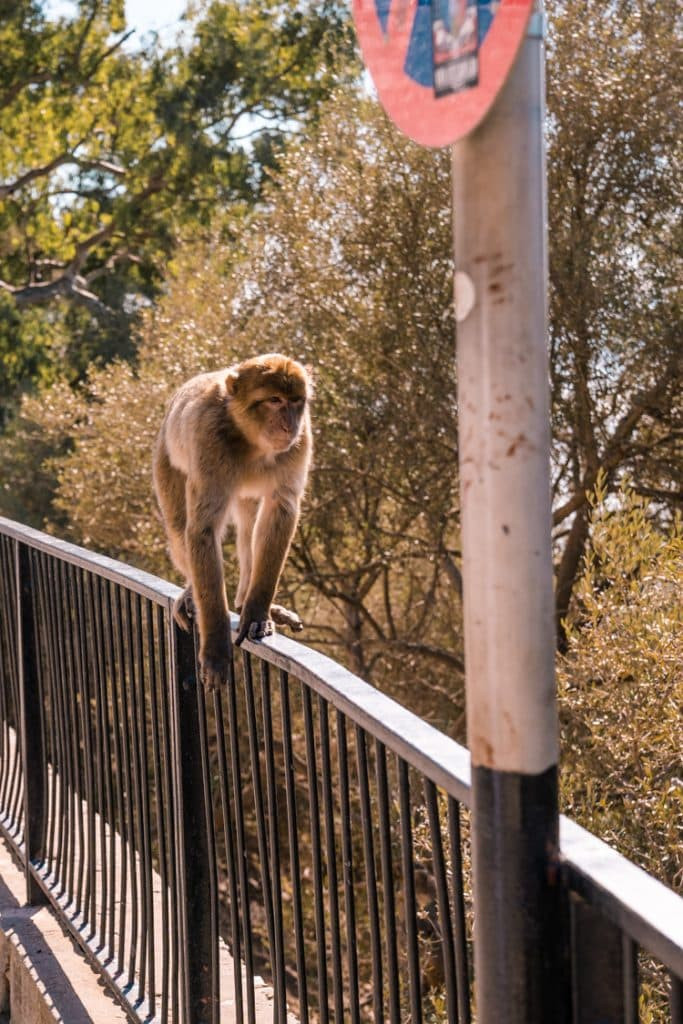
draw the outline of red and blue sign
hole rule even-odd
[[[385,0],[353,0],[354,20],[364,59],[385,110],[400,129],[417,142],[427,146],[444,146],[471,132],[488,112],[512,68],[524,35],[535,0]]]

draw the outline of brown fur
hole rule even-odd
[[[234,522],[240,571],[235,608],[241,612],[237,644],[245,638],[258,639],[272,632],[273,620],[301,630],[299,617],[272,602],[298,519],[300,502],[310,465],[312,446],[308,405],[311,394],[311,381],[303,365],[282,355],[270,354],[247,360],[231,368],[196,376],[183,385],[171,400],[156,443],[153,469],[155,490],[164,521],[173,562],[189,583],[173,610],[177,621],[188,630],[196,612],[200,638],[200,667],[204,683],[210,688],[227,680],[229,652],[229,623],[222,564],[222,538],[229,522]]]

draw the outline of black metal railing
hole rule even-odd
[[[198,687],[193,640],[177,629],[170,614],[177,587],[0,518],[0,830],[25,865],[30,901],[48,900],[133,1020],[257,1022],[468,1022],[472,1017],[472,911],[469,882],[469,757],[467,751],[323,655],[281,636],[236,651],[229,686],[209,695]],[[568,976],[567,1021],[682,1020],[683,900],[574,824],[564,819],[558,881],[566,895]]]

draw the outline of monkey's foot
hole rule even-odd
[[[193,600],[191,587],[189,585],[175,601],[173,607],[173,616],[180,627],[187,632],[192,632],[193,624],[193,620],[196,614]]]
[[[200,652],[199,660],[200,666],[200,675],[201,681],[206,691],[210,692],[227,684],[229,676],[230,657],[228,653],[224,654],[209,654]]]
[[[298,632],[303,630],[304,626],[303,622],[297,614],[277,604],[272,604],[270,612],[273,622],[279,625],[283,625],[288,627],[294,632]]]

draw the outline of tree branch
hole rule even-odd
[[[16,287],[0,279],[0,289],[5,291],[12,295],[18,306],[36,305],[48,302],[60,296],[71,299],[87,308],[100,319],[110,319],[116,316],[116,311],[107,306],[93,293],[87,289],[86,283],[82,277],[69,273],[64,273],[53,281]]]
[[[125,168],[110,161],[96,158],[84,159],[76,156],[71,150],[61,154],[46,164],[31,169],[11,182],[0,184],[0,199],[10,196],[36,179],[49,176],[52,172],[62,166],[73,164],[84,170],[100,170],[120,178],[124,177],[126,173]]]

